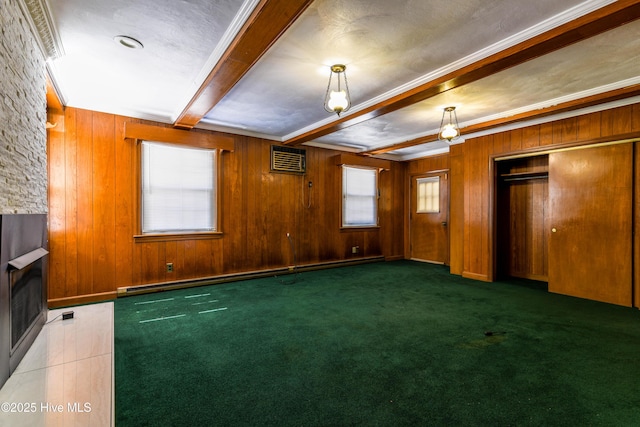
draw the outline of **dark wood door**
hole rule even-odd
[[[627,306],[632,303],[632,144],[627,143],[552,153],[549,158],[549,190],[550,226],[551,230],[549,242],[549,291],[594,300]]]
[[[448,221],[449,214],[448,209],[449,203],[448,172],[441,172],[411,177],[410,226],[410,237],[411,259],[440,263],[448,265],[449,261],[449,242]],[[432,191],[437,190],[437,197]]]

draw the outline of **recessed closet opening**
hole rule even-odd
[[[494,158],[495,184],[494,199],[495,261],[494,270],[496,278],[515,277],[546,283],[549,292],[626,306],[633,305],[633,231],[634,171],[633,164],[635,139],[615,141],[568,147],[524,157]]]
[[[548,240],[549,236],[548,199],[549,191],[548,178],[549,156],[546,154],[520,158],[496,161],[496,270],[496,279],[512,277],[534,280],[545,286],[548,279]]]

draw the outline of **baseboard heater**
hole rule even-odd
[[[332,261],[323,263],[307,264],[299,266],[265,270],[245,272],[180,281],[165,282],[143,285],[124,287],[117,288],[117,296],[122,297],[171,290],[225,283],[257,278],[269,277],[288,274],[295,274],[301,272],[317,270],[354,265],[384,261],[385,256],[375,256],[348,260]]]

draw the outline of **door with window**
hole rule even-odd
[[[449,255],[448,208],[449,203],[448,188],[448,171],[437,172],[411,177],[410,224],[410,255],[412,259],[449,265]]]

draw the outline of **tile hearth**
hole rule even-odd
[[[113,302],[102,303],[48,311],[48,321],[15,371],[0,391],[0,425],[33,427],[38,426],[77,426],[106,427],[114,425],[114,371]],[[74,311],[74,319],[62,320],[61,314],[66,311]]]

